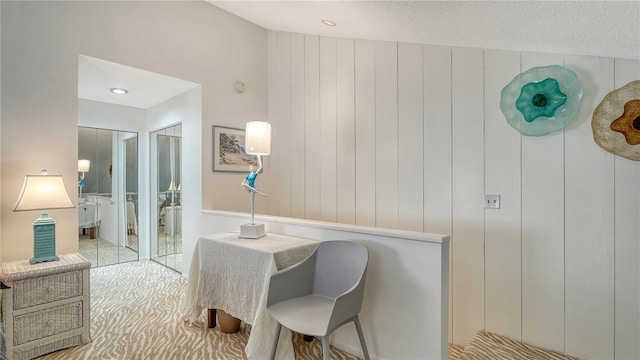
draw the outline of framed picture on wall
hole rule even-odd
[[[249,155],[245,153],[245,129],[240,129],[213,125],[213,171],[234,172],[249,172],[249,166],[253,166],[257,167],[257,159],[255,155]]]

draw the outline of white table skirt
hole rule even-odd
[[[86,202],[78,204],[78,222],[80,228],[90,228],[98,226],[101,219],[100,208],[99,203],[90,202]]]
[[[182,303],[182,313],[185,321],[194,322],[198,319],[204,309],[220,309],[237,318],[252,325],[251,332],[245,351],[249,360],[263,359],[269,355],[277,322],[266,311],[266,303],[270,278],[276,272],[299,262],[311,254],[318,245],[317,241],[275,234],[271,234],[259,239],[240,239],[238,233],[226,233],[200,237],[194,250],[189,275],[189,280],[186,293]],[[294,359],[294,355],[290,331],[283,327],[276,357],[280,359]]]
[[[160,215],[164,215],[165,227],[163,232],[167,235],[172,235],[181,234],[182,215],[181,210],[181,206],[168,206],[163,209],[163,213]]]
[[[133,235],[138,235],[138,225],[137,218],[135,210],[135,204],[131,201],[128,201],[126,204],[127,229],[132,231]]]

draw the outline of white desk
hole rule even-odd
[[[272,274],[299,262],[311,254],[318,245],[317,241],[275,234],[271,234],[259,239],[240,239],[238,232],[203,236],[197,241],[190,267],[188,287],[182,305],[183,317],[185,321],[194,322],[198,319],[204,309],[220,309],[252,326],[251,332],[245,351],[248,359],[264,359],[270,352],[277,322],[266,312],[266,303],[270,278]],[[290,332],[283,327],[277,354],[278,359],[294,359],[294,355]]]

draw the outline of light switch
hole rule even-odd
[[[484,197],[484,208],[493,209],[499,209],[500,207],[500,195],[498,194],[485,194]]]

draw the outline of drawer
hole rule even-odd
[[[13,282],[13,296],[14,310],[22,309],[38,305],[75,297],[83,294],[83,270],[72,271],[21,280]]]
[[[37,358],[43,355],[51,353],[51,352],[83,344],[82,337],[81,335],[76,335],[54,340],[46,339],[39,341],[37,345],[23,348],[14,349],[12,360],[29,360]]]
[[[28,313],[14,317],[14,328],[13,345],[16,346],[75,329],[81,328],[83,324],[83,304],[82,299],[78,301],[59,306]]]

